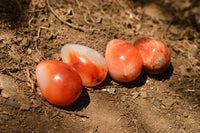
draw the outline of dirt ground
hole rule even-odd
[[[195,26],[179,22],[174,14],[161,6],[154,3],[134,0],[50,0],[46,4],[45,0],[26,0],[16,1],[0,0],[0,7],[1,14],[0,33],[0,133],[52,133],[56,132],[61,133],[160,133],[200,133],[200,56],[198,55],[200,48],[200,34]],[[60,51],[63,45],[69,43],[85,45],[96,50],[104,56],[106,46],[109,41],[115,38],[123,39],[133,44],[136,39],[143,36],[150,36],[161,40],[168,46],[172,56],[170,67],[164,73],[155,76],[149,75],[144,72],[134,81],[129,83],[120,83],[113,80],[108,75],[105,81],[99,86],[92,88],[84,88],[80,97],[74,104],[69,107],[61,108],[56,107],[50,104],[44,99],[39,91],[35,75],[35,69],[37,64],[43,60],[61,60]],[[32,87],[36,88],[37,92],[36,94],[32,91]]]

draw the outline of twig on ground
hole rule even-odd
[[[3,71],[2,72],[5,72],[8,75],[14,78],[15,80],[18,80],[22,82],[26,82],[26,80],[21,78],[22,78],[16,75],[16,73],[13,73],[8,70],[7,70],[7,68]],[[1,71],[0,72],[1,72]]]
[[[31,24],[31,23],[34,18],[35,17],[30,17],[32,18],[28,21],[28,25],[32,27],[33,27]]]
[[[96,7],[99,7],[97,4],[90,0],[88,0],[88,2]]]
[[[84,16],[84,21],[88,24],[90,24],[90,22],[88,22],[86,14],[82,15]]]
[[[83,27],[78,26],[68,22],[64,21],[61,17],[56,14],[50,5],[48,0],[46,0],[47,5],[51,12],[63,23],[74,29],[86,32],[92,32],[95,30],[91,29],[87,29]]]
[[[6,70],[8,68],[6,67],[2,68],[0,68],[0,72],[2,72]]]
[[[138,126],[135,119],[131,113],[129,113],[131,117],[131,118],[133,121],[136,127],[136,133],[138,133]]]
[[[42,54],[38,49],[37,46],[37,42],[35,42],[35,47],[36,51],[40,54],[42,60],[46,60],[45,56],[43,55]]]
[[[7,66],[3,68],[0,68],[0,72],[5,72],[5,71],[9,72],[13,72],[21,70],[19,68],[7,67]]]
[[[35,87],[33,82],[31,78],[30,77],[30,73],[28,68],[26,69],[27,77],[27,78],[30,83],[31,87],[31,91],[34,92],[35,92]]]
[[[80,5],[78,0],[75,0],[75,1],[77,5],[79,9],[80,7]]]
[[[51,32],[49,29],[45,27],[39,27],[37,34],[37,37],[35,37],[35,47],[36,51],[40,54],[42,60],[46,60],[45,56],[43,55],[42,54],[40,50],[38,49],[37,44],[37,40],[39,40],[41,32],[41,29],[46,29],[50,31]],[[51,33],[51,34],[52,34],[53,33]]]
[[[52,33],[52,32],[49,28],[45,27],[39,27],[37,34],[37,38],[39,39],[41,32],[42,29],[48,29],[46,30],[50,31],[51,35]]]

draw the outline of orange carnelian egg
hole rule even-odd
[[[80,95],[82,91],[82,82],[80,77],[74,68],[67,64],[59,61],[51,60],[47,60],[49,61],[43,61],[38,64],[36,68],[36,76],[38,84],[42,94],[47,100],[49,102],[57,106],[66,106],[70,105],[76,101]]]
[[[143,66],[143,62],[141,57],[139,53],[135,47],[127,42],[119,39],[115,39],[111,41],[107,45],[105,57],[109,72],[110,76],[115,80],[121,82],[129,82],[137,78],[140,74],[142,70]]]
[[[92,49],[88,47],[76,44],[68,44],[64,46],[61,51],[61,54],[63,61],[67,63],[76,69],[80,76],[82,80],[84,86],[91,87],[96,86],[103,82],[105,79],[107,75],[107,71],[108,71],[106,63],[104,57],[99,53],[93,49]]]
[[[148,37],[142,37],[136,40],[134,45],[138,50],[140,53],[142,57],[144,64],[144,68],[147,73],[152,74],[157,74],[161,73],[167,69],[170,64],[171,59],[171,55],[169,50],[166,45],[159,40]]]

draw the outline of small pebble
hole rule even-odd
[[[166,107],[170,107],[174,104],[174,100],[173,97],[167,97],[163,99],[162,98],[162,102]]]
[[[186,112],[184,112],[183,115],[186,119],[188,117],[188,113]]]
[[[179,68],[181,75],[186,76],[188,76],[189,78],[190,74],[187,70],[184,65],[180,65],[182,66],[179,66]]]
[[[124,95],[122,96],[121,97],[121,101],[123,101],[123,103],[126,99],[126,96]]]
[[[161,109],[161,104],[158,100],[154,100],[153,105],[154,103],[154,106],[160,109]]]
[[[147,92],[143,91],[141,93],[140,91],[140,96],[143,98],[148,98],[148,96]]]
[[[1,94],[2,97],[7,99],[8,97],[9,99],[9,95],[4,91],[2,91]]]
[[[20,108],[20,110],[25,111],[31,110],[30,109],[30,105],[28,104],[22,104]]]
[[[22,37],[17,37],[18,42],[19,41],[22,41]]]
[[[28,47],[27,52],[29,55],[32,53],[32,50],[29,48]]]
[[[41,102],[40,102],[37,100],[32,99],[31,101],[32,105],[31,107],[34,108],[40,107],[42,105]]]
[[[148,93],[148,97],[150,98],[154,98],[153,97],[151,93]]]
[[[162,104],[160,105],[161,109],[165,109],[166,107]]]
[[[21,43],[20,45],[23,46],[29,46],[29,42],[27,38],[24,38]]]
[[[8,102],[8,106],[9,105],[17,109],[20,108],[21,104],[17,102],[14,98],[10,97],[8,100],[7,104]]]
[[[2,97],[7,99],[8,98],[12,96],[14,96],[14,92],[13,92],[5,89],[1,91],[1,95]]]
[[[131,98],[136,99],[138,97],[139,93],[140,92],[135,92],[134,94],[133,92],[133,97]]]
[[[115,94],[116,91],[115,88],[111,88],[107,89],[104,89],[100,90],[105,92],[106,91],[110,94]]]
[[[110,94],[115,94],[116,91],[115,88],[110,88],[107,90],[109,93]]]
[[[4,39],[4,37],[0,36],[0,41],[3,41]]]

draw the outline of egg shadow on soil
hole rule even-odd
[[[86,88],[83,88],[81,95],[79,97],[72,105],[64,107],[60,107],[58,108],[63,109],[69,111],[79,111],[85,108],[89,105],[90,101],[90,98]]]
[[[144,70],[142,71],[138,78],[130,82],[124,83],[119,82],[115,80],[114,81],[119,84],[122,85],[122,86],[130,89],[134,87],[139,87],[145,84],[148,76],[151,78],[153,78],[160,81],[162,80],[166,80],[170,78],[172,76],[174,68],[173,67],[171,63],[170,65],[163,73],[154,75],[147,74]],[[100,90],[103,86],[105,86],[112,85],[111,81],[113,81],[112,77],[108,74],[104,82],[99,85],[93,88],[98,89]]]
[[[127,88],[132,89],[134,87],[139,87],[145,84],[147,79],[147,74],[143,71],[142,71],[138,78],[137,78],[134,80],[130,82],[124,83],[117,82],[119,83],[119,84]]]
[[[100,85],[93,87],[95,90],[100,90],[105,86],[107,86],[112,85],[111,81],[113,80],[109,74],[107,74],[106,78]]]
[[[109,74],[108,74],[106,78],[100,85],[93,87],[94,88],[96,89],[94,90],[100,90],[103,88],[101,87],[108,86],[110,85],[111,86],[114,84],[110,82],[113,81],[119,84],[120,85],[121,85],[128,88],[138,87],[144,85],[146,81],[147,77],[147,74],[143,71],[142,71],[138,78],[130,82],[125,83],[119,82],[113,79],[112,78]]]
[[[153,78],[160,81],[162,80],[166,80],[170,78],[172,76],[174,68],[173,67],[171,63],[170,65],[163,73],[154,75],[149,74],[148,76],[151,78]]]

